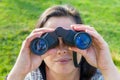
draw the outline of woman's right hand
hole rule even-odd
[[[49,55],[50,54],[44,54],[40,56],[33,54],[30,49],[30,44],[32,40],[39,37],[44,33],[53,31],[53,29],[50,29],[46,28],[48,29],[44,28],[39,28],[34,30],[31,32],[31,33],[23,42],[19,55],[16,62],[14,66],[10,72],[8,76],[8,80],[14,80],[23,79],[24,78],[26,74],[35,69],[39,67],[41,63],[44,58],[45,57]]]

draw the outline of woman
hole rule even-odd
[[[41,16],[36,27],[31,33],[24,41],[21,48],[19,55],[15,64],[13,68],[10,72],[7,78],[7,80],[54,80],[103,80],[104,77],[104,80],[120,80],[120,75],[112,60],[110,53],[110,51],[108,45],[104,40],[102,37],[94,28],[87,25],[84,25],[79,14],[73,7],[64,5],[65,6],[54,6],[46,10]],[[58,26],[60,26],[65,29],[70,29],[76,31],[81,31],[81,30],[89,34],[92,38],[92,45],[87,49],[83,50],[77,49],[79,48],[69,46],[65,44],[63,42],[61,37],[58,38],[59,42],[59,45],[49,50],[44,54],[40,56],[36,55],[30,51],[30,42],[36,38],[41,37],[41,35],[47,32],[53,32]],[[72,53],[73,51],[77,52],[77,60],[80,64],[80,67],[77,68],[74,66]]]

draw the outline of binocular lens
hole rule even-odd
[[[36,54],[40,55],[44,54],[47,50],[48,49],[47,42],[46,40],[41,38],[36,38],[38,39],[33,40],[31,46],[31,50]]]
[[[45,50],[47,47],[45,41],[42,39],[40,39],[37,43],[37,50],[42,51],[40,50]]]
[[[75,37],[74,42],[75,40],[75,44],[79,49],[83,49],[83,50],[88,48],[91,44],[92,40],[89,34],[84,32],[80,32],[76,34]]]

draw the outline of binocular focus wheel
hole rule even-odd
[[[34,39],[31,43],[30,47],[33,53],[39,55],[41,55],[45,53],[48,49],[48,45],[46,40],[42,38],[38,38]]]

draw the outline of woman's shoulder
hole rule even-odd
[[[95,74],[91,79],[92,80],[104,80],[103,76],[100,71],[100,70],[97,69],[96,73]]]
[[[24,80],[44,80],[42,75],[39,69],[39,68],[35,70],[34,70],[27,74]]]

